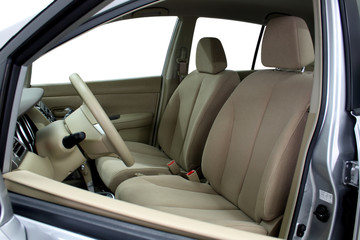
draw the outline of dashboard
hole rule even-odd
[[[29,171],[54,180],[62,181],[83,164],[88,159],[92,159],[103,156],[115,156],[113,148],[111,144],[104,133],[96,127],[98,123],[85,104],[81,105],[77,110],[68,112],[63,119],[56,119],[51,111],[42,100],[44,91],[40,88],[24,88],[22,93],[14,135],[11,162],[7,170],[12,171],[17,169]]]
[[[13,155],[12,159],[11,170],[17,169],[19,167],[27,152],[31,152],[37,154],[37,150],[35,144],[35,139],[38,128],[35,124],[27,114],[26,112],[31,109],[27,109],[25,113],[18,117],[16,124],[16,128],[13,141]],[[56,119],[50,109],[41,101],[38,101],[34,107],[32,114],[38,110],[38,114],[40,114],[48,121],[47,125],[48,124],[57,120]],[[27,106],[31,106],[31,104]]]

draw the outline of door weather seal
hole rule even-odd
[[[359,185],[359,170],[358,163],[360,159],[360,109],[358,108],[351,111],[351,115],[355,117],[356,121],[356,123],[354,129],[354,130],[356,141],[358,159],[357,164],[357,170],[355,170],[351,171],[355,174],[355,171],[357,171],[357,188]],[[354,226],[353,239],[359,239],[360,235],[359,234],[359,224],[360,218],[359,220],[360,214],[360,194],[358,194],[357,206],[356,213],[356,218]],[[355,180],[356,176],[353,180]]]

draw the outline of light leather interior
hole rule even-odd
[[[172,158],[182,169],[186,171],[199,167],[204,146],[211,126],[219,110],[238,84],[240,80],[236,72],[225,70],[227,66],[225,54],[221,43],[218,39],[212,38],[202,38],[198,44],[196,57],[197,69],[188,75],[180,84],[171,97],[161,119],[158,134],[158,140],[162,151],[154,147],[145,144],[137,143],[128,143],[130,149],[135,159],[135,163],[133,167],[128,168],[119,160],[109,157],[103,157],[96,160],[96,166],[100,176],[104,183],[111,191],[115,191],[116,187],[123,181],[139,174],[151,175],[156,174],[170,174],[167,164]]]
[[[260,71],[250,75],[241,82],[223,106],[215,120],[207,139],[202,159],[202,169],[208,183],[201,183],[189,181],[179,176],[142,176],[129,179],[121,183],[116,190],[116,198],[122,200],[175,214],[239,229],[270,235],[277,234],[286,203],[307,117],[313,81],[312,73],[299,71],[301,68],[311,63],[314,59],[313,46],[311,38],[305,22],[301,18],[288,16],[273,19],[268,23],[263,40],[262,59],[263,65],[277,69]]]

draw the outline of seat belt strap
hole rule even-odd
[[[80,170],[80,171],[86,184],[88,191],[92,192],[96,192],[94,190],[94,186],[93,184],[91,172],[87,162],[85,162],[81,165]]]
[[[176,59],[176,61],[178,65],[178,72],[179,82],[181,82],[186,76],[188,72],[188,66],[187,51],[185,47],[182,47],[180,50],[180,57]]]

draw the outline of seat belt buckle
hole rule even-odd
[[[191,172],[186,173],[186,176],[188,180],[195,182],[200,182],[200,180],[196,171],[194,170],[189,171]]]
[[[180,167],[176,164],[175,160],[171,160],[173,161],[170,161],[167,165],[170,171],[173,175],[178,175],[180,172]]]

